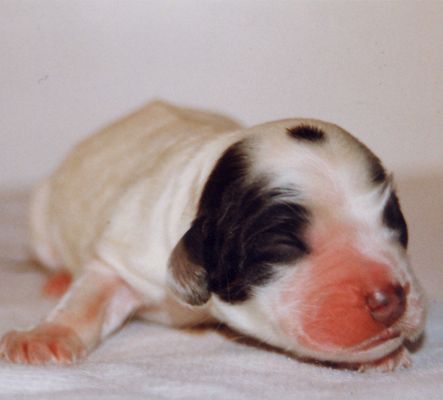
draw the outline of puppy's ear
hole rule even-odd
[[[210,299],[210,292],[208,288],[208,281],[207,272],[203,266],[203,223],[202,219],[196,219],[189,230],[185,234],[177,244],[171,254],[169,262],[167,284],[171,291],[180,299],[189,305],[196,306],[205,304]]]

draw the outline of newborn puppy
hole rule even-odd
[[[425,302],[423,293],[410,267],[406,253],[408,238],[407,229],[392,182],[377,157],[355,138],[337,126],[316,120],[288,119],[244,129],[225,117],[200,111],[184,109],[160,102],[155,102],[82,142],[54,174],[38,188],[33,198],[31,212],[32,246],[38,260],[53,271],[70,271],[75,281],[58,305],[41,324],[28,331],[12,331],[3,337],[0,347],[1,356],[12,362],[37,364],[50,362],[69,363],[85,355],[132,315],[175,326],[184,326],[212,319],[221,321],[246,334],[301,357],[348,364],[363,370],[370,368],[389,370],[411,363],[404,342],[414,340],[422,333],[425,321]]]

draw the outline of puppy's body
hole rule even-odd
[[[180,109],[161,102],[155,102],[98,134],[87,139],[78,146],[52,177],[37,190],[32,205],[32,241],[35,254],[46,266],[68,269],[77,277],[88,263],[99,260],[108,265],[136,289],[146,302],[160,303],[166,296],[166,275],[169,256],[175,245],[188,228],[195,216],[200,195],[207,178],[221,153],[241,136],[243,132],[225,133],[238,130],[239,125],[223,117],[198,111]]]
[[[156,102],[88,139],[77,147],[57,171],[35,193],[31,212],[33,250],[39,260],[51,269],[69,269],[76,277],[75,284],[43,324],[28,332],[11,332],[2,340],[1,351],[10,361],[38,363],[52,360],[69,362],[95,346],[130,315],[136,313],[152,320],[179,326],[215,318],[259,339],[297,354],[324,360],[380,366],[385,370],[409,363],[403,341],[416,338],[424,328],[425,306],[422,292],[412,273],[406,256],[407,230],[392,185],[378,159],[356,139],[336,126],[318,121],[298,119],[279,121],[245,129],[225,117]]]

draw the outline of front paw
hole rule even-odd
[[[409,368],[412,364],[409,351],[403,346],[398,349],[392,353],[386,356],[379,360],[369,363],[360,365],[358,369],[359,372],[375,371],[380,372],[389,372],[393,371],[397,369],[405,368]]]
[[[30,364],[46,364],[50,363],[65,364],[69,364],[86,354],[85,347],[75,332],[70,328],[50,323],[44,323],[29,331],[12,331],[5,334],[0,343],[0,356],[13,363]]]

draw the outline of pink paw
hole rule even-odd
[[[45,364],[49,363],[68,364],[85,355],[85,347],[81,341],[72,329],[62,326],[49,323],[45,323],[29,331],[12,331],[7,333],[2,339],[0,343],[0,356],[13,363],[32,364]]]
[[[366,364],[362,364],[358,369],[359,372],[375,371],[380,372],[391,372],[397,369],[406,368],[411,367],[412,363],[409,352],[406,348],[402,346],[402,347],[385,357],[380,360],[375,361],[371,363]]]

